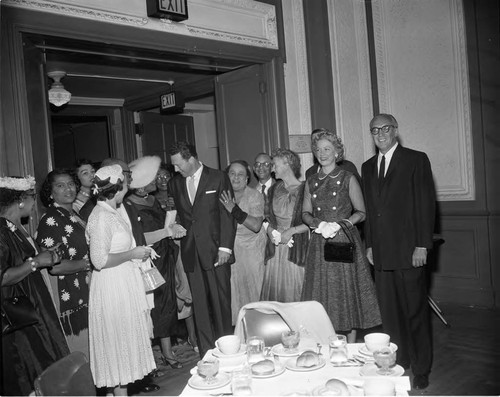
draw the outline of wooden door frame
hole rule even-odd
[[[286,125],[286,111],[284,103],[284,71],[276,66],[281,62],[274,59],[283,57],[283,50],[277,50],[178,35],[166,32],[159,32],[100,21],[76,18],[69,16],[13,7],[2,6],[2,28],[1,92],[2,102],[1,107],[4,132],[0,138],[6,142],[5,149],[0,154],[12,153],[0,165],[2,173],[19,174],[32,173],[34,168],[30,138],[30,130],[40,126],[30,126],[27,105],[27,89],[23,61],[23,34],[46,35],[98,42],[102,42],[123,46],[181,53],[189,53],[214,58],[221,57],[242,60],[248,62],[269,64],[266,68],[271,76],[277,79],[278,90],[274,93],[282,99],[274,101],[278,122],[276,128],[279,135],[288,133],[280,130],[279,126]],[[126,145],[135,142],[135,137],[125,136]],[[130,122],[131,114],[125,112],[123,118]],[[126,146],[123,152],[130,153],[130,148]],[[157,40],[160,33],[163,40]]]

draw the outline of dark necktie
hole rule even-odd
[[[379,191],[381,191],[384,180],[385,174],[385,155],[383,155],[380,163],[378,179]]]
[[[266,186],[264,185],[263,184],[261,188],[261,192],[264,196],[265,194],[265,190]]]

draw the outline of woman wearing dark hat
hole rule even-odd
[[[59,257],[55,251],[39,251],[35,243],[22,224],[21,219],[30,216],[36,200],[34,177],[19,178],[11,177],[0,177],[0,242],[1,294],[2,300],[15,296],[26,295],[33,305],[38,317],[38,323],[2,335],[2,375],[0,385],[0,395],[29,395],[33,390],[34,380],[51,364],[67,355],[69,351],[49,289],[49,282],[45,269],[59,262]]]
[[[129,164],[132,175],[132,181],[130,185],[132,193],[128,198],[136,207],[140,215],[140,219],[147,243],[152,245],[159,257],[153,261],[156,266],[166,281],[166,283],[154,290],[154,308],[150,311],[153,322],[153,330],[155,339],[159,339],[162,351],[161,364],[175,368],[182,368],[182,364],[176,359],[172,350],[170,336],[177,327],[177,302],[175,284],[176,261],[180,250],[170,237],[173,229],[165,227],[165,219],[166,215],[157,199],[152,194],[156,189],[156,176],[160,167],[161,159],[156,156],[146,156],[136,160]],[[185,231],[180,225],[176,225],[174,233],[176,238],[184,235]]]

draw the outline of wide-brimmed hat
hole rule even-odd
[[[142,188],[146,186],[154,180],[156,176],[160,166],[161,162],[161,158],[158,156],[145,156],[132,161],[129,165],[130,170],[132,173],[132,181],[130,184],[130,188],[135,189]]]

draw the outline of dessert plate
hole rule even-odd
[[[377,373],[378,367],[373,363],[368,363],[370,364],[365,364],[360,370],[360,375],[363,376],[376,376],[385,377],[389,376],[398,377],[403,375],[405,371],[404,372],[404,368],[399,365],[396,365],[396,366],[392,368],[393,373],[389,375],[381,375]]]
[[[335,395],[332,390],[329,389],[325,386],[320,386],[313,389],[311,394],[314,396],[330,396]],[[362,388],[358,388],[351,385],[347,385],[348,390],[350,396],[364,396],[364,393]]]
[[[252,377],[261,379],[264,378],[269,378],[274,377],[280,375],[285,371],[285,367],[282,363],[278,361],[274,361],[275,365],[275,367],[274,372],[270,374],[260,375],[254,374],[252,371]]]
[[[297,366],[296,361],[297,363],[297,358],[291,358],[287,361],[285,365],[287,369],[294,371],[302,372],[313,371],[322,368],[326,363],[325,357],[321,356],[319,358],[320,361],[319,364],[311,367],[305,367]]]
[[[294,349],[285,349],[285,347],[280,343],[281,344],[274,345],[271,350],[272,353],[279,356],[288,357],[298,356],[300,354],[300,350],[298,348]]]
[[[203,378],[197,374],[193,375],[188,381],[188,385],[194,389],[205,390],[209,390],[222,387],[230,383],[231,377],[229,374],[223,372],[219,372],[215,378],[213,383],[209,383],[205,382],[204,378]]]
[[[232,358],[241,356],[245,354],[246,352],[246,346],[245,344],[241,344],[240,349],[237,353],[231,354],[226,354],[222,353],[216,346],[212,351],[212,355],[218,358]]]
[[[373,357],[373,353],[367,349],[366,345],[364,343],[359,349],[359,353],[360,353],[366,356]],[[393,351],[397,351],[398,347],[396,344],[392,343],[390,343],[390,347]]]

